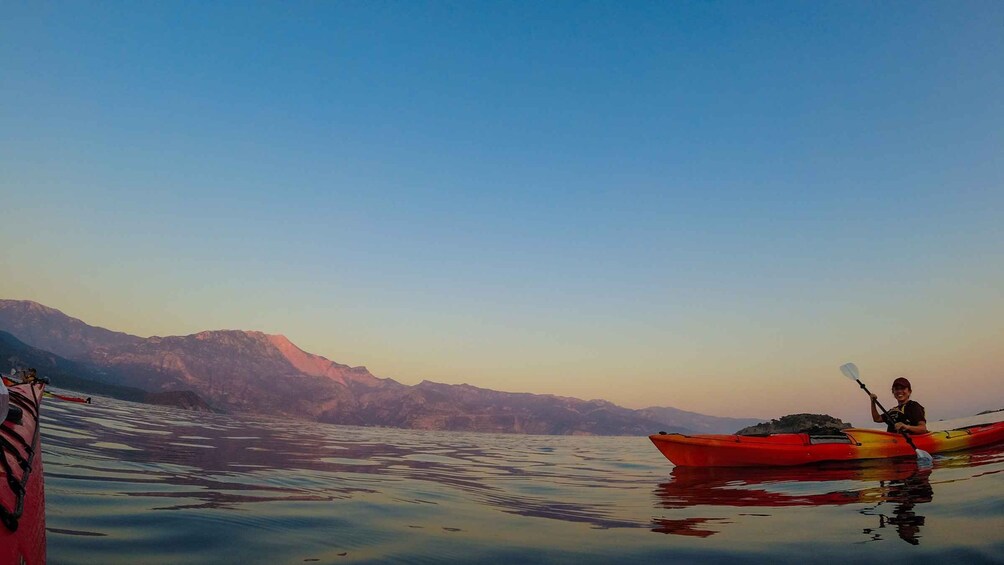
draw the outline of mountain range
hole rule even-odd
[[[185,406],[231,412],[250,412],[330,423],[420,429],[542,434],[645,435],[661,431],[730,433],[761,420],[709,416],[668,407],[633,410],[602,400],[584,400],[562,396],[494,391],[465,384],[454,385],[425,381],[413,386],[374,376],[364,367],[350,367],[304,351],[283,336],[238,330],[204,331],[193,335],[144,338],[89,325],[48,306],[29,301],[0,300],[0,371],[33,366],[57,386],[133,400],[152,402],[183,398]]]

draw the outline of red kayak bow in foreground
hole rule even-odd
[[[10,406],[20,408],[20,417],[15,416],[0,423],[0,518],[0,564],[43,565],[46,560],[45,517],[42,454],[40,443],[38,414],[45,384],[40,383],[20,384],[9,387]]]

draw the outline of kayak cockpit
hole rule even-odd
[[[826,444],[848,444],[852,443],[851,438],[845,434],[838,434],[834,435],[809,435],[809,445]]]

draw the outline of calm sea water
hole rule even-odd
[[[49,561],[56,564],[177,563],[559,563],[730,562],[737,559],[778,562],[915,562],[919,559],[955,563],[1004,562],[1004,447],[937,458],[933,469],[921,471],[912,460],[865,465],[822,466],[771,470],[705,470],[673,468],[644,437],[593,438],[429,432],[333,426],[230,415],[209,415],[97,397],[92,406],[47,399],[42,411]]]

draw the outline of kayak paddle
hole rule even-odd
[[[91,398],[87,397],[85,398],[59,394],[46,391],[42,394],[46,397],[51,397],[70,402],[84,403],[91,404]]]
[[[91,404],[91,398],[87,397],[85,398],[59,394],[48,391],[43,391],[43,397],[49,397],[71,402],[84,403]],[[25,384],[26,381],[16,381],[4,375],[2,377],[2,381],[5,386],[12,386],[21,384]],[[36,381],[48,384],[49,382],[48,378],[44,377],[35,378]]]
[[[860,377],[858,369],[854,363],[846,363],[840,367],[841,372],[847,377],[856,382],[867,394],[871,395],[865,384],[860,381]],[[901,433],[907,442],[916,452],[918,463],[929,466],[933,463],[933,459],[931,455],[925,451],[917,448],[908,432],[902,431]],[[885,409],[876,398],[875,401],[882,413],[882,418],[887,420],[887,414]]]

